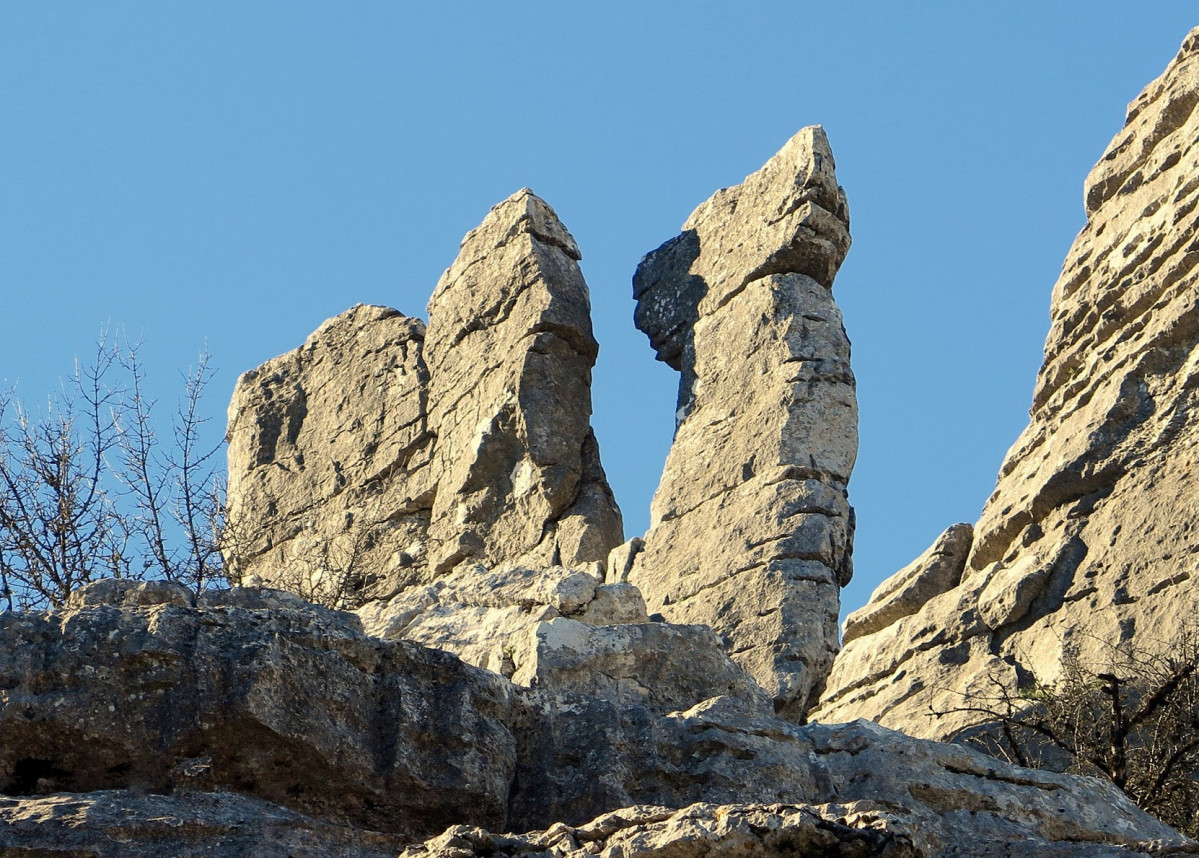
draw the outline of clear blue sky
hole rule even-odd
[[[36,400],[86,352],[106,319],[144,335],[143,357],[168,401],[184,368],[206,341],[220,370],[206,406],[220,421],[237,374],[298,345],[320,322],[357,302],[385,304],[418,316],[462,237],[496,202],[526,184],[553,204],[582,247],[601,353],[594,384],[595,425],[630,536],[642,532],[670,437],[676,380],[631,325],[630,277],[640,256],[673,235],[696,204],[760,166],[798,127],[819,122],[828,130],[852,212],[854,245],[834,287],[853,345],[861,411],[861,451],[850,494],[859,515],[855,579],[843,596],[850,610],[951,523],[976,519],[1005,452],[1024,425],[1059,265],[1082,221],[1081,182],[1123,120],[1124,105],[1169,62],[1199,13],[1192,2],[820,2],[401,3],[397,2],[0,2],[0,375]]]

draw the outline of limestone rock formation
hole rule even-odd
[[[556,825],[547,830],[520,835],[495,835],[477,828],[459,825],[424,843],[405,849],[400,858],[465,858],[543,856],[547,858],[584,858],[595,855],[621,855],[625,858],[648,858],[666,853],[684,858],[722,858],[739,855],[748,858],[780,858],[799,855],[898,858],[921,855],[904,829],[884,812],[857,811],[835,806],[697,804],[681,810],[650,806],[636,806],[605,814],[582,826]]]
[[[371,601],[357,610],[366,633],[387,639],[402,638],[450,652],[468,662],[511,678],[518,668],[520,655],[527,651],[530,634],[537,625],[564,616],[590,624],[601,625],[648,622],[645,606],[639,591],[627,584],[604,584],[599,577],[586,571],[554,567],[542,570],[514,567],[490,570],[480,565],[465,564],[428,585],[408,588],[391,599]]]
[[[425,324],[388,308],[358,305],[321,325],[301,347],[240,376],[229,409],[229,444],[228,527],[223,551],[234,575],[246,581],[254,576],[312,597],[332,597],[349,588],[361,588],[364,575],[414,581],[430,515],[435,485],[428,464],[432,443],[427,421],[428,375],[422,355]]]
[[[439,651],[362,635],[354,615],[321,609],[278,591],[232,590],[181,600],[177,589],[139,590],[121,584],[90,587],[74,606],[50,614],[0,614],[0,839],[15,855],[230,854],[260,836],[259,854],[337,854],[370,856],[462,826],[491,831],[576,828],[579,847],[635,825],[655,825],[694,803],[741,806],[701,810],[695,818],[723,843],[722,819],[794,827],[795,840],[835,849],[914,848],[897,854],[950,855],[967,843],[973,855],[1046,854],[1118,854],[1118,847],[1194,849],[1194,845],[1134,807],[1108,782],[1019,769],[965,748],[912,739],[869,723],[800,727],[772,715],[770,701],[727,661],[710,631],[681,647],[668,640],[687,631],[660,624],[596,627],[561,618],[545,625],[566,631],[535,687],[524,689]],[[620,809],[640,805],[669,808],[655,821]],[[661,658],[638,658],[662,641]],[[1013,842],[1042,852],[1011,852]],[[743,806],[758,803],[791,805],[778,809]],[[128,853],[113,844],[134,840]]]
[[[439,482],[430,525],[433,569],[443,573],[464,560],[519,561],[543,566],[605,560],[609,550],[623,540],[621,519],[599,461],[598,446],[590,427],[590,372],[599,350],[591,330],[589,294],[577,261],[582,257],[574,240],[546,203],[526,188],[494,207],[483,223],[464,238],[458,259],[443,275],[430,301],[426,356],[432,377],[430,417],[438,437],[432,462]]]
[[[728,652],[772,694],[779,711],[800,719],[821,686],[836,650],[839,588],[850,579],[853,518],[846,489],[857,451],[857,411],[849,342],[829,289],[850,244],[846,199],[836,180],[832,153],[822,128],[801,129],[766,165],[740,185],[720,191],[691,214],[681,234],[644,258],[634,279],[637,326],[647,334],[660,359],[681,372],[677,431],[651,511],[651,525],[627,578],[644,592],[649,609],[673,622],[708,624],[722,636]]]
[[[127,589],[101,582],[88,588],[70,609],[50,614],[0,613],[0,791],[12,795],[128,789],[138,792],[237,791],[334,823],[413,836],[428,836],[451,824],[504,825],[508,789],[516,764],[512,687],[500,677],[465,665],[451,655],[405,642],[382,642],[362,636],[356,616],[311,606],[293,595],[244,589],[204,594],[196,608],[183,604],[167,589],[157,604],[148,592],[130,601]]]
[[[1133,639],[1146,648],[1165,644],[1194,617],[1199,585],[1191,557],[1199,548],[1199,392],[1199,242],[1199,35],[1195,29],[1167,70],[1130,104],[1125,124],[1085,183],[1086,224],[1073,244],[1053,292],[1050,327],[1028,426],[1010,449],[975,531],[960,582],[906,597],[909,604],[926,598],[919,610],[881,617],[884,605],[872,602],[863,615],[881,619],[858,627],[838,658],[816,718],[833,721],[865,716],[920,736],[951,736],[978,716],[931,717],[930,706],[946,711],[961,706],[962,693],[982,688],[994,678],[1014,687],[1021,673],[1051,683],[1059,676],[1064,646],[1077,647],[1084,661],[1104,658],[1103,646]],[[911,586],[895,579],[879,589],[887,601]]]
[[[607,483],[590,423],[590,372],[597,354],[577,245],[549,206],[525,188],[500,204],[464,239],[459,257],[442,278],[429,304],[429,326],[386,308],[359,305],[322,325],[302,347],[240,377],[229,411],[229,523],[224,554],[237,579],[286,588],[318,601],[348,603],[387,597],[413,584],[426,583],[465,561],[496,565],[511,561],[541,566],[601,563],[623,537],[620,513]]]

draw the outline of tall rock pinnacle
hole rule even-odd
[[[1032,676],[1048,684],[1059,678],[1065,649],[1076,648],[1084,662],[1111,657],[1105,646],[1133,640],[1150,649],[1170,640],[1193,616],[1199,588],[1193,557],[1199,549],[1199,394],[1199,118],[1199,35],[1192,30],[1174,62],[1130,104],[1125,122],[1084,185],[1087,223],[1076,238],[1052,294],[1051,323],[1028,426],[1007,454],[994,490],[971,537],[966,527],[955,539],[970,551],[934,549],[878,589],[870,603],[848,620],[845,642],[816,718],[835,722],[864,716],[919,736],[948,737],[973,722],[962,710],[963,695]],[[953,713],[937,720],[933,708]]]
[[[598,348],[591,329],[589,293],[578,264],[580,253],[574,240],[546,203],[525,188],[494,207],[481,225],[466,236],[457,260],[443,275],[430,301],[425,354],[432,375],[430,421],[438,437],[432,463],[439,482],[430,525],[433,569],[442,572],[467,559],[573,565],[602,559],[622,537],[621,518],[600,464],[596,441],[590,427],[590,379]]]
[[[813,692],[818,693],[836,651],[839,589],[850,578],[853,518],[846,491],[857,450],[857,410],[848,339],[829,289],[850,244],[845,194],[837,184],[832,153],[821,127],[801,129],[769,162],[740,185],[720,191],[693,212],[681,234],[644,258],[635,276],[636,321],[662,359],[681,372],[677,433],[651,510],[651,524],[628,578],[643,590],[649,607],[672,622],[710,624],[722,637],[729,653],[774,695],[776,710],[802,718]]]

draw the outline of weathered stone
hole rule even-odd
[[[516,669],[512,681],[550,694],[600,699],[623,709],[640,705],[658,714],[687,709],[710,698],[727,695],[754,711],[769,712],[768,697],[746,672],[726,657],[715,634],[708,627],[652,623],[597,626],[565,618],[556,618],[533,626],[513,654]]]
[[[978,855],[1006,854],[999,845],[1025,842],[1065,856],[1083,842],[1097,855],[1153,840],[1182,849],[1192,844],[1138,810],[1107,782],[1017,769],[968,749],[912,739],[863,722],[838,727],[798,726],[773,716],[771,702],[723,653],[710,630],[655,624],[597,627],[559,618],[539,628],[535,687],[526,690],[432,649],[363,637],[354,615],[293,604],[296,597],[262,591],[205,598],[199,607],[174,604],[99,604],[100,586],[82,608],[46,614],[0,614],[0,787],[0,842],[21,854],[112,855],[123,838],[134,838],[145,854],[215,854],[261,836],[260,855],[281,852],[297,837],[311,837],[299,854],[375,854],[396,840],[338,826],[382,829],[411,841],[456,825],[525,831],[559,823],[596,832],[610,825],[585,823],[621,807],[650,804],[679,809],[694,803],[824,805],[807,811],[827,820],[865,813],[861,826],[881,830],[932,855],[953,855],[965,843]]]
[[[367,634],[387,639],[402,638],[453,653],[468,663],[511,677],[515,669],[513,654],[524,647],[530,631],[541,622],[564,616],[595,624],[647,622],[645,604],[638,590],[627,584],[604,585],[599,578],[586,572],[559,567],[539,571],[517,565],[490,571],[482,565],[464,565],[431,584],[407,589],[388,601],[376,600],[357,610]]]
[[[597,855],[643,858],[666,855],[687,858],[786,858],[805,855],[902,858],[924,854],[913,846],[909,832],[886,812],[836,806],[697,804],[681,810],[649,806],[634,806],[609,813],[579,827],[556,824],[547,830],[521,835],[494,835],[477,828],[457,826],[424,843],[405,849],[400,858],[475,858],[539,856],[551,858],[587,858]]]
[[[15,795],[121,789],[156,792],[188,789],[240,791],[324,820],[423,837],[459,821],[502,827],[516,754],[511,687],[505,680],[467,666],[450,655],[403,642],[383,642],[362,636],[355,616],[307,607],[192,607],[167,603],[118,607],[84,596],[81,608],[46,614],[0,613],[0,791]]]
[[[99,792],[0,798],[0,854],[42,858],[200,858],[348,858],[393,858],[402,847],[404,838],[330,824],[252,797],[226,792],[179,791],[171,795],[142,794],[128,791]]]
[[[526,743],[510,809],[512,828],[547,828],[554,822],[576,827],[614,807],[648,804],[680,808],[693,802],[839,805],[841,814],[882,813],[888,821],[883,827],[919,847],[914,854],[931,856],[1116,855],[1150,845],[1195,852],[1195,844],[1137,808],[1109,782],[1018,768],[964,747],[914,739],[864,721],[831,727],[814,723],[802,728],[774,717],[753,714],[726,697],[658,718],[638,717],[636,708],[619,713],[596,703],[564,702],[559,717],[543,716],[537,743]],[[541,773],[539,780],[527,779],[533,770]]]
[[[861,636],[871,634],[920,609],[932,598],[958,585],[972,541],[973,529],[970,524],[956,524],[947,529],[928,550],[906,567],[886,580],[873,592],[867,605],[849,615],[844,625],[843,644]]]
[[[387,591],[422,579],[424,566],[409,549],[425,540],[435,484],[427,466],[431,439],[426,420],[428,375],[422,355],[425,324],[385,307],[358,305],[321,325],[301,347],[240,376],[229,409],[229,448],[228,527],[223,538],[226,563],[236,580],[256,580],[328,602],[359,593],[363,588]]]
[[[1188,560],[1199,547],[1199,388],[1199,244],[1199,28],[1188,35],[1177,58],[1129,107],[1127,121],[1085,183],[1087,222],[1073,244],[1052,294],[1051,322],[1028,425],[1001,466],[997,486],[975,527],[973,547],[958,588],[928,602],[918,613],[849,643],[840,655],[816,718],[837,720],[865,716],[922,736],[949,737],[968,724],[964,718],[929,719],[929,708],[952,709],[988,675],[1011,685],[1019,674],[1052,684],[1060,674],[1064,648],[1073,647],[1084,663],[1103,664],[1108,646],[1129,639],[1154,648],[1166,644],[1193,618],[1199,585]]]
[[[464,238],[458,258],[442,277],[430,301],[425,356],[431,372],[430,420],[438,436],[432,463],[439,484],[430,525],[432,567],[440,574],[467,560],[570,566],[606,559],[609,550],[623,540],[620,515],[600,465],[598,447],[590,426],[590,379],[598,348],[592,334],[588,291],[578,264],[579,248],[549,206],[525,188],[494,207],[483,223]]]
[[[813,126],[800,131],[773,159],[739,186],[720,191],[691,214],[681,235],[644,258],[635,277],[636,321],[663,360],[681,371],[677,433],[651,511],[651,527],[627,577],[643,591],[649,608],[674,622],[710,624],[724,639],[728,651],[772,693],[779,711],[800,719],[823,681],[837,647],[838,590],[850,578],[853,519],[845,491],[856,454],[856,403],[848,340],[829,287],[849,245],[848,214],[824,131]]]

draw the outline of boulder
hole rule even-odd
[[[930,717],[930,710],[960,710],[967,695],[997,681],[1013,688],[1021,675],[1051,685],[1061,674],[1064,651],[1075,650],[1083,664],[1106,664],[1111,646],[1124,642],[1149,650],[1163,650],[1193,620],[1199,585],[1189,561],[1199,546],[1199,391],[1199,244],[1199,34],[1199,28],[1189,33],[1176,59],[1129,106],[1126,122],[1084,184],[1086,223],[1074,242],[1052,294],[1050,327],[1028,425],[1007,454],[994,492],[981,513],[959,584],[901,616],[884,612],[888,592],[902,588],[902,581],[887,582],[861,615],[888,619],[853,628],[813,718],[834,721],[864,716],[919,736],[950,737],[985,716],[956,712],[946,719]]]
[[[623,540],[621,518],[600,464],[598,446],[590,425],[590,379],[598,348],[592,333],[588,290],[578,265],[581,256],[573,238],[545,202],[525,188],[494,207],[483,223],[464,238],[459,256],[443,275],[430,301],[425,355],[431,372],[430,421],[438,437],[432,464],[438,485],[430,522],[431,566],[440,574],[465,561],[573,566],[606,559],[608,552]]]
[[[367,634],[387,639],[402,638],[450,652],[465,661],[511,678],[518,667],[513,659],[526,650],[530,632],[542,622],[565,616],[594,625],[647,622],[645,604],[638,590],[627,583],[603,584],[601,578],[587,571],[555,567],[539,570],[516,566],[492,570],[478,564],[465,564],[430,584],[407,589],[388,601],[376,600],[357,609]]]
[[[832,154],[822,128],[800,130],[764,167],[737,186],[720,191],[694,211],[678,236],[644,258],[634,278],[637,326],[647,334],[660,359],[681,372],[677,430],[651,510],[651,525],[642,546],[624,545],[613,560],[646,597],[648,608],[673,622],[711,625],[730,652],[772,694],[778,711],[800,720],[824,680],[837,647],[838,588],[849,580],[854,522],[846,491],[857,448],[857,412],[849,343],[829,287],[850,243],[845,195],[837,185]]]

